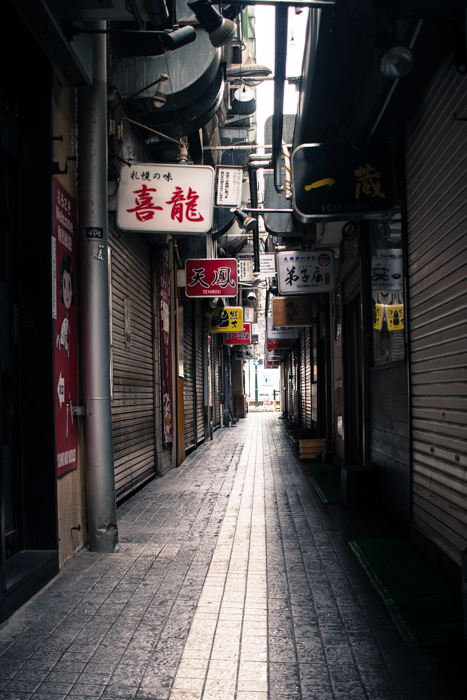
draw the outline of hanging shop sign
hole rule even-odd
[[[242,331],[232,332],[224,334],[224,344],[229,345],[233,345],[244,344],[248,345],[251,344],[251,328],[249,323],[244,323]]]
[[[398,293],[403,291],[403,254],[401,249],[376,249],[376,255],[372,257],[371,268],[371,286],[372,292],[393,292]]]
[[[290,326],[278,326],[274,325],[272,317],[267,317],[267,337],[272,340],[277,339],[294,339],[298,338],[299,333],[297,328]]]
[[[388,331],[403,330],[404,328],[404,305],[387,305],[385,309],[386,313]]]
[[[224,258],[222,259],[188,259],[185,264],[186,280],[185,292],[187,297],[193,298],[226,297],[233,297],[237,295],[238,287],[237,260]]]
[[[284,295],[297,294],[308,294],[320,292],[328,292],[334,290],[334,256],[333,251],[288,251],[277,254],[278,278],[278,284],[279,292]]]
[[[75,201],[54,177],[54,192],[52,252],[52,315],[54,319],[55,359],[55,415],[56,437],[56,458],[57,474],[61,475],[78,467],[77,449],[78,445],[78,428],[76,418],[73,414],[73,409],[78,403],[77,358],[78,338],[77,307],[76,303],[77,291],[76,210]]]
[[[288,349],[292,348],[292,344],[291,340],[272,339],[266,338],[266,347],[269,352],[279,350]]]
[[[313,324],[313,304],[310,303],[310,299],[303,296],[295,296],[293,297],[274,297],[272,305],[272,315],[274,326],[278,327],[283,326],[308,327]]]
[[[275,253],[260,253],[260,277],[264,278],[267,277],[274,277],[276,273],[276,257]]]
[[[248,258],[238,258],[238,267],[239,281],[242,282],[252,283],[254,279],[253,270],[254,265],[252,256]]]
[[[384,321],[386,322],[388,331],[404,330],[405,326],[404,311],[404,304],[396,305],[392,305],[374,304],[373,328],[376,330],[382,330]]]
[[[205,234],[211,229],[212,223],[214,196],[214,170],[209,166],[162,164],[134,163],[129,166],[123,166],[120,171],[117,198],[117,226],[124,230],[151,232]]]
[[[264,364],[264,368],[267,369],[279,369],[280,367],[280,361],[276,360],[272,360],[266,359]]]
[[[235,359],[242,360],[248,360],[256,358],[256,354],[252,346],[245,346],[243,347],[238,347],[232,348],[233,356]]]
[[[216,169],[217,189],[216,206],[225,207],[236,207],[240,206],[242,197],[243,166],[228,166],[218,165]]]
[[[242,307],[224,307],[215,309],[210,318],[209,329],[212,332],[222,333],[243,330],[243,311]]]
[[[243,316],[244,322],[249,322],[247,323],[254,324],[255,322],[255,309],[252,307],[243,307]]]
[[[393,156],[391,148],[385,143],[374,143],[363,149],[357,150],[347,143],[338,144],[305,144],[296,148],[291,157],[291,165],[293,188],[293,206],[296,217],[305,223],[317,219],[346,220],[381,215],[393,207],[395,200],[395,185]]]

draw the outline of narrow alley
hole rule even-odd
[[[219,429],[175,470],[151,481],[118,509],[119,545],[117,553],[105,554],[82,550],[63,567],[57,576],[0,627],[0,692],[2,699],[117,698],[144,700],[365,700],[449,700],[457,696],[444,681],[436,647],[410,648],[405,645],[347,543],[359,534],[339,504],[325,505],[317,496],[277,413],[254,413],[231,428]]]

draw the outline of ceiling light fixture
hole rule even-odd
[[[226,44],[234,36],[237,27],[233,21],[225,18],[210,5],[204,0],[195,0],[187,3],[190,8],[195,14],[197,19],[209,35],[210,42],[214,47],[218,48]]]

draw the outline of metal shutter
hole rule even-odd
[[[195,299],[194,312],[194,349],[195,371],[195,388],[196,410],[196,440],[199,444],[204,438],[204,376],[203,353],[203,324],[202,303],[202,299]]]
[[[220,367],[219,360],[220,334],[214,334],[212,336],[212,351],[211,355],[212,369],[211,375],[212,379],[212,413],[213,427],[220,427]]]
[[[306,403],[304,427],[308,428],[312,428],[312,421],[311,417],[312,411],[312,392],[311,388],[312,378],[312,368],[311,345],[311,328],[304,328],[305,348],[305,355],[306,359],[305,366],[306,399]]]
[[[117,231],[113,217],[109,221],[111,257],[112,311],[112,357],[113,379],[112,418],[116,495],[119,500],[155,474],[155,434],[154,411],[153,329],[151,251],[149,244],[142,235]]]
[[[467,340],[467,181],[466,172],[467,130],[464,122],[453,119],[455,112],[465,114],[465,78],[456,72],[453,58],[449,57],[434,78],[417,117],[408,131],[406,157],[407,183],[411,392],[413,483],[413,516],[415,525],[460,565],[460,552],[467,546],[467,500],[465,486],[467,474],[467,415],[466,406],[467,384],[466,354]]]
[[[185,429],[185,449],[190,449],[196,444],[195,437],[195,410],[194,379],[194,355],[193,351],[194,337],[194,305],[192,299],[184,299],[184,407]]]
[[[306,404],[307,390],[308,390],[306,382],[306,367],[307,363],[305,339],[305,329],[302,329],[299,335],[300,351],[300,405],[301,421],[302,427],[306,427]]]

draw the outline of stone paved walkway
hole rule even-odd
[[[177,469],[149,484],[119,509],[120,552],[106,555],[84,551],[75,556],[48,586],[0,627],[0,696],[3,700],[85,698],[165,700],[449,700],[462,696],[453,694],[438,671],[439,650],[406,648],[346,542],[355,534],[339,505],[323,505],[313,490],[296,454],[292,451],[277,413],[256,413],[231,428],[219,430]]]

